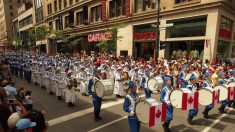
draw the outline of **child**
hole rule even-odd
[[[32,96],[32,92],[30,91],[26,91],[25,99],[26,103],[26,108],[28,111],[33,109],[33,103]]]

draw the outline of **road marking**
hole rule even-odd
[[[203,132],[207,132],[214,126],[221,121],[221,119],[228,115],[229,114],[222,114],[218,119],[214,120],[212,124],[209,126],[208,126],[201,131]],[[230,107],[227,113],[230,113],[230,111],[234,110],[231,108]]]
[[[90,132],[94,132],[98,130],[113,124],[119,121],[127,118],[127,116],[124,116],[124,117],[117,119],[111,122],[105,124],[94,129],[87,131]]]
[[[93,107],[80,111],[76,112],[66,115],[53,119],[49,121],[48,120],[49,126],[51,126],[56,125],[70,120],[74,119],[78,117],[83,116],[85,115],[93,112]],[[101,109],[103,109],[114,106],[120,104],[122,104],[124,101],[124,99],[121,99],[117,101],[113,101],[108,103],[102,104]],[[142,95],[139,97],[143,97],[146,95]]]

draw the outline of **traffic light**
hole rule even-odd
[[[160,50],[166,49],[165,48],[166,46],[166,42],[162,42],[161,40],[160,45]]]

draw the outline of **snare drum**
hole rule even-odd
[[[100,80],[96,81],[94,86],[95,90],[96,93],[98,97],[111,96],[113,94],[114,86],[112,82],[113,82],[112,80],[108,79],[104,80]]]
[[[147,87],[152,91],[156,91],[161,89],[164,81],[163,80],[160,76],[156,76],[158,77],[153,77],[148,79],[147,83]]]
[[[170,101],[173,107],[181,109],[182,107],[183,92],[184,93],[191,93],[191,91],[190,90],[185,88],[180,88],[182,89],[177,89],[172,91],[170,95]]]
[[[135,110],[136,115],[138,120],[142,123],[145,124],[149,124],[150,107],[155,106],[161,103],[157,102],[155,99],[149,98],[151,99],[140,100],[140,101],[136,103]]]
[[[220,98],[219,96],[220,101],[226,100],[228,96],[228,85],[218,85],[214,87],[214,90],[220,90]]]
[[[204,106],[211,104],[212,104],[213,98],[213,91],[215,91],[211,88],[204,88],[202,89],[201,89],[197,92],[199,92],[199,104],[203,105]]]

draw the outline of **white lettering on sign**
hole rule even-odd
[[[103,41],[111,40],[112,38],[112,32],[106,32],[104,33],[89,34],[88,37],[88,42],[92,42]]]

